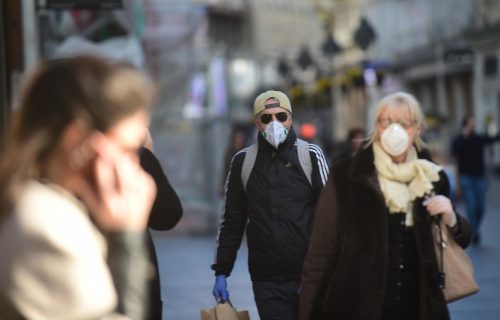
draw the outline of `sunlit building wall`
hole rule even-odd
[[[336,68],[342,75],[340,79],[343,90],[339,100],[338,117],[344,123],[354,123],[353,118],[361,116],[367,127],[372,121],[372,110],[375,102],[384,94],[399,89],[410,91],[417,96],[427,114],[430,126],[429,137],[432,147],[447,151],[450,136],[457,131],[457,126],[464,114],[475,110],[473,64],[475,57],[469,40],[464,34],[473,27],[477,20],[479,2],[471,0],[458,1],[448,0],[437,1],[427,0],[369,0],[327,1],[315,0],[317,7],[330,14],[332,32],[343,50],[336,59]],[[362,18],[366,19],[376,34],[375,41],[364,50],[360,50],[359,45],[352,40]],[[356,79],[362,78],[368,67],[376,71],[378,83],[374,86]],[[482,20],[495,20],[495,13],[491,13]],[[493,2],[482,0],[483,12],[491,12],[483,6]]]
[[[466,37],[469,41],[474,52],[474,65],[473,69],[474,89],[474,112],[476,120],[476,126],[480,131],[485,132],[491,135],[498,134],[500,122],[500,74],[499,70],[500,52],[500,2],[492,1],[480,0],[476,2],[476,13],[473,27],[466,33]],[[493,152],[493,156],[491,159],[496,168],[500,168],[500,147],[497,143],[492,146]]]

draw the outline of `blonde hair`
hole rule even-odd
[[[414,143],[419,151],[425,147],[425,142],[421,139],[421,134],[424,128],[425,122],[424,116],[420,105],[416,98],[412,94],[404,92],[396,92],[383,97],[379,102],[376,108],[374,129],[380,116],[387,108],[396,109],[406,108],[409,111],[412,121],[414,121],[414,126],[421,129],[415,138]],[[371,134],[368,140],[367,146],[371,145],[377,138],[377,130],[375,129]]]

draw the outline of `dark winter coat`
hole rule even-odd
[[[141,167],[152,176],[155,182],[157,193],[148,221],[148,227],[154,230],[161,230],[163,231],[172,229],[178,222],[182,216],[183,210],[179,199],[175,191],[172,187],[163,171],[160,163],[154,154],[146,148],[142,147],[139,154]],[[147,231],[147,235],[149,250],[149,255],[150,261],[155,270],[154,274],[149,283],[150,288],[149,297],[149,320],[162,320],[162,306],[160,284],[158,265],[156,253],[150,233]]]
[[[246,149],[239,152],[233,158],[227,180],[225,212],[221,223],[218,237],[216,259],[211,268],[216,271],[216,275],[221,274],[228,276],[232,270],[245,228],[247,235],[249,269],[252,280],[269,281],[296,280],[300,278],[303,260],[310,236],[315,205],[328,176],[328,168],[322,152],[316,145],[308,144],[312,165],[312,187],[300,164],[297,152],[296,136],[292,128],[284,142],[276,150],[259,133],[258,142],[258,151],[253,169],[248,180],[245,193],[241,179],[241,172]]]
[[[317,205],[312,237],[303,268],[299,315],[300,320],[342,319],[380,320],[384,304],[388,259],[388,212],[377,178],[372,147],[362,149],[352,158],[344,159],[333,166],[328,181]],[[414,234],[419,264],[418,268],[420,284],[420,319],[426,320],[449,319],[448,309],[438,282],[438,269],[431,231],[431,217],[422,204],[423,198],[414,201]],[[470,240],[470,224],[457,214],[458,222],[451,232],[456,240],[462,247],[466,247]],[[440,171],[440,179],[434,186],[436,194],[449,195],[449,184],[445,174]],[[419,158],[429,158],[427,153],[420,153]]]
[[[451,153],[455,157],[457,164],[457,170],[460,175],[464,175],[478,177],[484,177],[486,169],[485,168],[485,150],[486,146],[491,144],[496,141],[500,141],[500,135],[490,137],[486,135],[482,135],[473,132],[469,135],[465,136],[462,134],[456,136],[452,143]]]

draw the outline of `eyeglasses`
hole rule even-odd
[[[263,114],[260,116],[260,120],[263,124],[267,124],[271,122],[274,114],[277,120],[283,123],[283,122],[287,121],[288,118],[288,114],[285,112],[278,112],[280,113],[270,114]]]
[[[413,120],[394,120],[386,118],[382,118],[378,119],[378,124],[384,129],[391,125],[391,124],[396,123],[400,124],[404,129],[408,129],[412,127],[415,123],[415,121]]]

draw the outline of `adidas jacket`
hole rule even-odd
[[[277,281],[299,279],[310,236],[315,204],[328,176],[328,167],[322,151],[318,146],[309,143],[309,151],[313,168],[312,173],[312,186],[309,182],[299,162],[297,152],[295,131],[291,128],[287,138],[276,151],[259,133],[258,138],[259,148],[253,169],[249,177],[245,192],[241,179],[241,171],[246,149],[241,150],[233,156],[225,188],[225,209],[218,233],[215,261],[212,267],[216,275],[222,274],[230,276],[245,229],[247,233],[248,257],[249,270],[252,280],[263,281]]]

